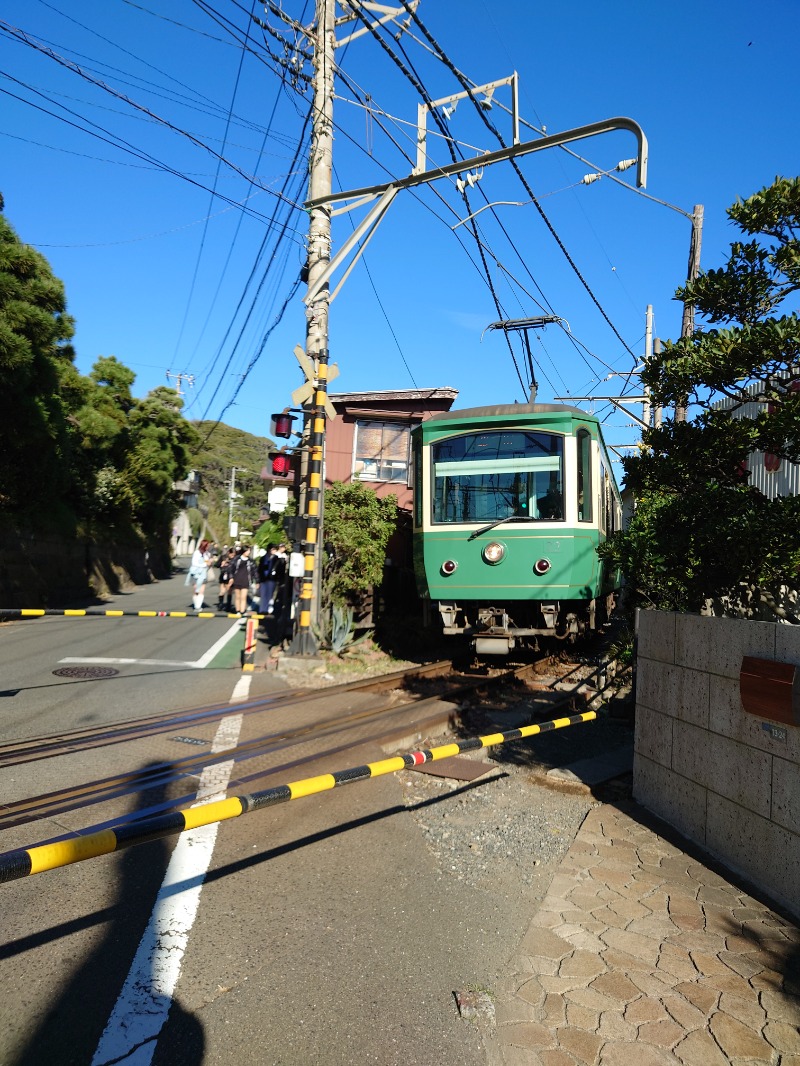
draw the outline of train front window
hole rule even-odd
[[[522,430],[507,430],[472,433],[439,441],[432,446],[433,468],[433,523],[489,522],[514,517],[542,521],[562,521],[564,517],[563,490],[563,437],[555,434]]]

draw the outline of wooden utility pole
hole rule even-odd
[[[691,216],[692,230],[690,249],[687,271],[687,283],[693,282],[699,274],[704,210],[703,205],[695,205]],[[682,322],[681,339],[692,336],[694,329],[694,304],[687,299],[684,303]],[[675,422],[684,422],[686,418],[686,398],[676,405]]]

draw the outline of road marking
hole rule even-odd
[[[237,682],[232,694],[230,702],[237,702],[248,698],[251,683],[253,675],[250,673],[243,673]]]
[[[185,667],[193,668],[198,665],[195,661],[182,661],[147,659],[101,657],[66,657],[59,660],[59,664],[97,664],[120,665],[139,665]]]
[[[201,889],[211,860],[219,822],[183,833],[179,838],[171,858],[150,919],[119,997],[92,1060],[92,1066],[124,1063],[128,1066],[150,1066],[159,1035],[167,1019],[190,932],[198,911]],[[203,768],[194,807],[224,797],[234,760]],[[235,713],[221,720],[211,748],[212,754],[235,747],[238,741],[243,716]],[[243,698],[237,695],[238,681],[230,702]]]
[[[94,664],[117,665],[138,665],[193,668],[202,669],[209,665],[226,644],[230,642],[237,633],[241,633],[240,623],[238,621],[225,633],[196,661],[181,661],[150,659],[88,657],[67,657],[59,660],[59,664]]]

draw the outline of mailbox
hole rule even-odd
[[[746,712],[765,719],[787,725],[800,726],[800,667],[779,661],[744,656],[740,676],[740,691],[742,704]]]

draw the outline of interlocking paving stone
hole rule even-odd
[[[572,1056],[560,1049],[548,1049],[542,1051],[539,1056],[542,1066],[575,1066],[575,1060]],[[530,1066],[530,1064],[525,1065]]]
[[[785,1054],[789,1053],[800,1054],[800,1032],[798,1026],[776,1021],[769,1021],[762,1032],[768,1042],[778,1051]]]
[[[624,812],[603,806],[591,810],[550,889],[524,935],[516,982],[502,982],[502,998],[517,999],[518,1007],[497,1012],[509,1022],[497,1028],[505,1066],[686,1066],[753,1066],[758,1063],[800,1066],[800,929]]]
[[[575,1027],[568,1025],[558,1030],[558,1041],[560,1046],[576,1057],[580,1063],[594,1064],[604,1043],[604,1039],[596,1033]]]
[[[645,1043],[668,1048],[672,1047],[684,1034],[683,1029],[673,1021],[669,1019],[664,1019],[659,1021],[645,1023],[638,1028],[637,1040]]]
[[[698,1030],[690,1033],[674,1047],[673,1052],[677,1060],[685,1066],[730,1066],[730,1062],[722,1053],[713,1038],[705,1031]]]
[[[712,1016],[709,1022],[709,1029],[724,1053],[730,1058],[739,1057],[771,1060],[772,1048],[763,1037],[741,1022],[718,1009]]]

